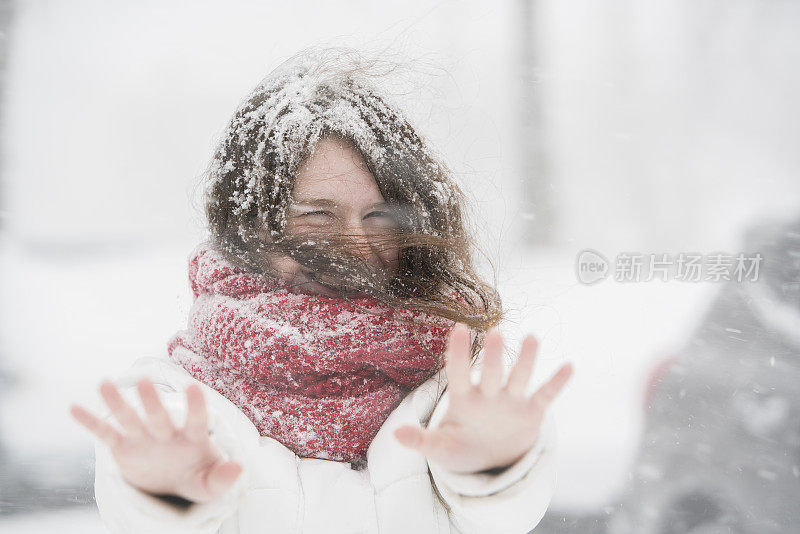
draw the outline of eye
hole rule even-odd
[[[388,212],[384,211],[376,211],[372,212],[367,215],[368,217],[373,216],[384,216],[389,217],[392,215]]]
[[[398,223],[393,213],[389,211],[374,211],[367,214],[366,218],[373,219],[372,225],[381,228],[394,228],[398,226]]]
[[[313,211],[307,212],[300,214],[301,218],[302,216],[317,215],[329,215],[329,212],[321,210],[316,210],[318,211]]]

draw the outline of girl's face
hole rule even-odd
[[[397,226],[375,181],[359,152],[348,143],[337,138],[323,138],[317,144],[313,154],[300,168],[291,194],[291,201],[288,206],[286,232],[292,234],[346,234],[352,239],[351,252],[361,256],[371,267],[382,270],[389,276],[396,274],[399,254],[398,246],[385,240]],[[312,279],[314,273],[285,255],[272,259],[272,265],[279,271],[281,278],[296,286],[292,291],[307,292],[334,297],[338,296],[339,292]],[[373,247],[373,242],[380,239],[380,246]]]

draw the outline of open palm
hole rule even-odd
[[[78,405],[71,405],[72,417],[109,447],[123,477],[131,484],[143,491],[156,495],[175,495],[193,502],[206,502],[217,498],[235,482],[243,468],[235,461],[226,461],[210,438],[208,431],[208,418],[201,388],[196,383],[187,387],[187,419],[184,428],[177,427],[162,403],[152,383],[144,377],[137,386],[147,417],[143,420],[132,406],[126,402],[112,381],[105,380],[101,386],[101,395],[123,430],[119,431],[110,424]]]
[[[451,332],[446,352],[446,371],[450,398],[448,408],[437,429],[424,429],[417,426],[405,425],[395,430],[395,437],[405,446],[419,450],[426,458],[451,471],[466,473],[510,465],[523,456],[536,442],[546,410],[565,385],[572,373],[572,364],[566,363],[542,386],[532,396],[525,396],[525,391],[533,370],[538,343],[532,335],[525,336],[518,359],[504,386],[502,382],[502,357],[503,343],[502,334],[496,329],[489,330],[486,335],[482,370],[479,385],[470,382],[470,332],[466,326],[458,323]]]

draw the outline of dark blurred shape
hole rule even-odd
[[[532,532],[532,534],[594,534],[606,532],[607,524],[607,515],[602,513],[577,516],[573,514],[559,512],[556,510],[550,509],[541,521]]]
[[[757,281],[726,282],[683,352],[656,378],[647,415],[645,431],[632,483],[610,521],[608,531],[617,534],[797,533],[800,522],[800,378],[800,217],[792,221],[761,223],[746,232],[743,253],[761,253],[763,260]]]
[[[763,257],[757,281],[726,281],[683,351],[656,366],[649,394],[644,434],[629,486],[615,505],[594,515],[572,517],[552,509],[536,529],[536,533],[689,534],[788,534],[800,531],[800,339],[800,217],[791,221],[759,223],[746,232],[742,252],[750,256],[759,252]]]

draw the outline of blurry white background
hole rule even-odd
[[[77,532],[103,531],[94,506],[68,506],[91,498],[92,438],[68,416],[68,403],[96,404],[99,381],[122,370],[139,356],[162,354],[170,334],[184,326],[191,299],[185,270],[188,253],[204,233],[198,183],[224,126],[239,102],[262,77],[288,57],[309,45],[345,45],[407,61],[406,94],[397,94],[417,127],[443,152],[472,198],[481,241],[497,270],[497,281],[509,309],[508,348],[515,355],[520,338],[530,330],[542,341],[536,381],[543,382],[565,359],[575,362],[576,375],[554,407],[559,424],[559,485],[552,508],[577,512],[602,508],[625,487],[640,431],[644,382],[655,361],[680,348],[716,289],[713,283],[650,282],[583,286],[574,277],[576,252],[589,246],[613,258],[617,253],[740,252],[741,231],[757,219],[800,214],[800,103],[800,3],[770,0],[697,1],[661,0],[467,2],[258,2],[241,0],[208,2],[3,1],[2,146],[0,174],[0,366],[5,376],[0,393],[0,525],[15,526],[15,532],[40,531],[51,517],[42,507],[69,510]],[[22,487],[23,498],[7,492]]]

